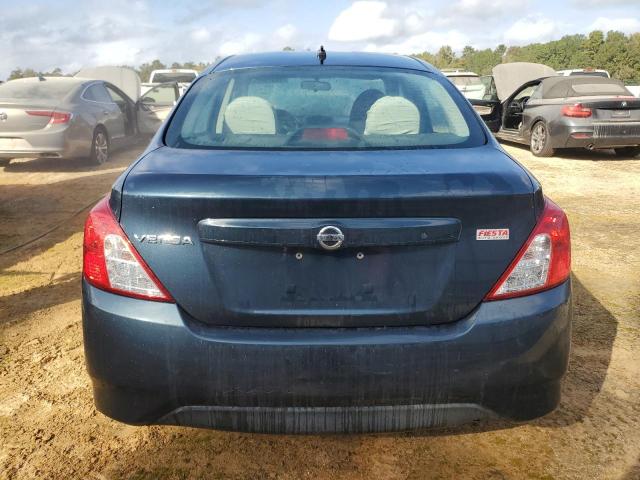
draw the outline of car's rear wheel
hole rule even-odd
[[[640,146],[635,146],[637,147],[630,147],[616,148],[615,151],[616,156],[624,158],[633,158],[639,155],[640,155]]]
[[[91,152],[91,161],[93,164],[100,165],[106,163],[109,159],[109,141],[108,136],[105,129],[101,128],[97,128],[94,132],[92,143]]]
[[[533,125],[530,143],[530,150],[535,156],[542,157],[551,157],[555,153],[555,149],[551,147],[549,133],[546,125],[542,120]]]

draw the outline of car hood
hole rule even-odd
[[[508,98],[523,84],[536,79],[544,77],[555,76],[556,72],[552,68],[542,64],[523,62],[510,63],[500,64],[494,67],[492,71],[499,100],[504,101]]]
[[[114,85],[124,92],[133,102],[137,101],[140,95],[140,88],[141,84],[139,75],[133,69],[125,67],[102,66],[98,67],[86,68],[79,71],[74,77],[78,77],[105,81]]]

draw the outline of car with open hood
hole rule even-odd
[[[84,347],[98,411],[130,424],[169,424],[276,433],[310,433],[408,430],[457,424],[485,418],[533,419],[556,408],[569,354],[571,315],[570,236],[567,218],[560,208],[544,196],[539,181],[501,148],[461,92],[431,65],[407,56],[325,51],[320,60],[311,52],[238,55],[221,60],[196,79],[141,156],[117,180],[109,193],[90,213],[85,224],[82,291]]]
[[[109,158],[112,150],[130,145],[140,134],[153,134],[175,104],[179,94],[177,83],[158,85],[140,98],[140,82],[137,73],[131,69],[118,67],[97,67],[80,70],[74,77],[37,77],[13,80],[0,85],[0,162],[7,164],[12,158],[85,158],[96,164],[105,163]]]
[[[556,150],[566,148],[614,149],[617,155],[624,157],[633,157],[640,154],[640,102],[620,81],[606,77],[586,75],[558,76],[552,68],[543,65],[526,63],[512,63],[497,65],[493,70],[493,77],[496,87],[496,97],[492,99],[470,100],[478,112],[499,139],[530,145],[531,153],[537,156],[552,156]]]

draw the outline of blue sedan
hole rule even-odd
[[[327,51],[322,61],[309,52],[241,55],[224,59],[196,79],[140,157],[115,183],[109,195],[89,213],[84,232],[83,319],[86,358],[98,410],[128,424],[165,424],[272,433],[379,432],[441,427],[497,416],[522,422],[546,414],[557,407],[570,346],[571,305],[569,224],[563,211],[544,195],[537,180],[500,147],[462,94],[432,66],[411,57]]]

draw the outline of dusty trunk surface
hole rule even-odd
[[[253,435],[180,428],[125,426],[98,414],[93,405],[89,378],[84,369],[80,312],[81,229],[86,211],[75,214],[106,192],[118,173],[139,154],[140,148],[118,154],[112,162],[97,169],[82,164],[52,160],[15,162],[0,171],[0,252],[62,225],[36,242],[0,256],[0,479],[69,478],[105,479],[266,478],[298,479],[537,478],[601,478],[630,480],[640,478],[640,212],[640,159],[620,161],[608,154],[571,152],[559,158],[537,159],[520,147],[506,148],[538,177],[548,194],[567,211],[572,225],[574,266],[575,318],[570,370],[564,384],[562,405],[555,413],[529,424],[517,426],[490,424],[449,431],[407,435],[301,437]]]

